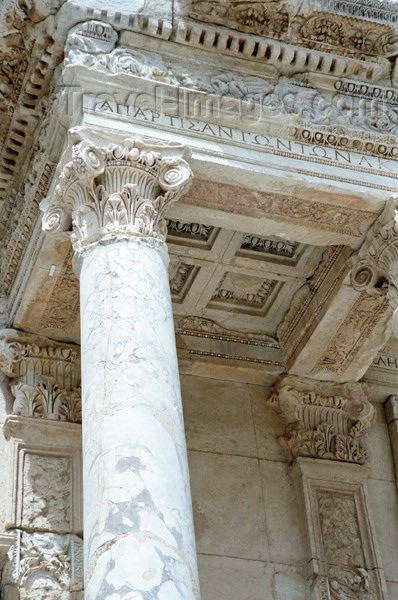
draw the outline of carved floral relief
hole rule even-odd
[[[374,408],[368,399],[365,388],[360,384],[337,384],[319,383],[299,377],[285,376],[277,385],[269,401],[286,423],[286,434],[280,438],[280,442],[291,458],[299,456],[304,456],[363,464],[368,457],[368,451],[363,442],[363,436],[370,427],[375,413]]]

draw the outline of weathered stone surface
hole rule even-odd
[[[389,439],[381,405],[396,392],[398,351],[390,336],[397,297],[394,200],[379,218],[398,180],[397,7],[386,0],[320,0],[298,4],[292,0],[196,0],[112,2],[108,0],[6,0],[1,7],[0,64],[0,321],[3,327],[0,357],[7,378],[0,399],[0,526],[1,597],[10,600],[83,600],[80,458],[86,461],[86,598],[184,600],[198,594],[174,336],[176,332],[191,462],[203,600],[316,600],[328,596],[341,600],[390,600],[397,595],[397,495],[392,456],[397,464],[397,423],[394,397],[386,405]],[[83,347],[84,451],[80,451],[79,343]],[[181,148],[191,148],[194,182],[188,194],[176,203],[191,178]],[[52,240],[39,230],[39,204],[47,210],[47,229],[59,230]],[[286,373],[306,379],[306,389],[284,389]],[[267,401],[275,383],[278,389],[277,406],[288,428]],[[80,259],[73,266],[71,240]],[[292,479],[292,461],[302,474]],[[169,265],[162,243],[167,239]]]

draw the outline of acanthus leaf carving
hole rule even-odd
[[[0,368],[10,379],[10,388],[14,398],[13,412],[23,416],[77,422],[81,422],[80,375],[80,359],[78,348],[71,344],[58,343],[43,337],[14,330],[3,330],[0,334]]]
[[[73,230],[71,238],[74,249],[78,250],[105,237],[139,235],[156,238],[163,241],[166,237],[167,229],[163,215],[166,207],[179,199],[188,189],[192,176],[191,169],[184,158],[187,154],[187,149],[180,145],[148,145],[140,140],[128,138],[117,144],[100,145],[86,139],[84,127],[71,130],[72,158],[60,168],[58,183],[55,188],[54,197],[48,198],[41,203],[44,230],[50,232],[68,231],[72,224]]]
[[[286,423],[286,431],[280,442],[291,458],[300,456],[350,462],[361,464],[368,458],[368,449],[363,446],[362,437],[369,430],[375,411],[367,396],[366,390],[362,384],[337,384],[319,383],[299,377],[286,376],[277,384],[274,392],[269,401]]]
[[[20,381],[10,386],[15,399],[12,412],[22,416],[64,420],[72,422],[81,422],[81,406],[80,391],[78,388],[68,391],[59,387],[59,386],[54,378],[42,376],[36,386],[25,384]]]

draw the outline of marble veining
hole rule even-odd
[[[83,422],[86,600],[132,599],[191,600],[199,598],[188,469],[170,296],[167,273],[168,257],[165,245],[157,240],[138,238],[116,239],[97,244],[83,252],[80,274],[82,338]]]

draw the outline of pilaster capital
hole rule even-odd
[[[386,296],[395,313],[394,321],[397,317],[398,301],[398,195],[393,195],[386,204],[385,208],[368,232],[367,237],[356,257],[352,259],[351,282],[356,291],[365,292],[374,296]]]
[[[43,230],[49,232],[73,231],[71,237],[74,250],[78,251],[101,240],[117,237],[143,236],[165,241],[166,227],[163,217],[165,209],[187,192],[192,178],[192,172],[187,161],[190,153],[188,148],[179,144],[147,143],[137,138],[125,138],[115,143],[109,143],[109,138],[91,128],[76,127],[70,131],[68,146],[58,168],[58,180],[53,194],[41,203],[43,214]]]
[[[14,398],[13,413],[18,415],[75,422],[81,422],[80,365],[80,355],[78,347],[71,344],[58,343],[43,337],[11,329],[0,330],[0,370],[10,378],[10,388]]]
[[[368,456],[368,450],[362,445],[362,437],[370,427],[376,411],[369,400],[366,388],[363,384],[355,383],[339,384],[328,382],[319,382],[302,377],[284,376],[276,385],[269,402],[286,423],[286,434],[280,438],[280,442],[292,459],[299,456],[351,462],[363,464]]]

